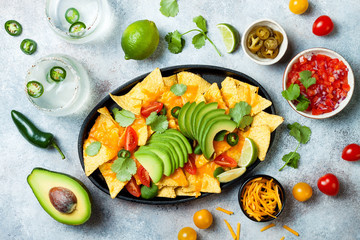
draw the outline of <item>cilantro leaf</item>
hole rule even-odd
[[[205,44],[206,39],[203,33],[198,33],[200,34],[195,35],[192,40],[192,43],[196,49],[198,49],[202,48]]]
[[[253,121],[253,117],[249,115],[245,115],[241,120],[238,127],[242,129],[246,128],[247,126],[251,125],[251,124]]]
[[[303,126],[296,122],[292,124],[288,124],[287,127],[290,131],[290,133],[289,134],[295,138],[299,143],[305,144],[310,140],[311,132],[310,128],[306,126]]]
[[[282,160],[286,163],[285,164],[282,168],[279,169],[280,172],[285,166],[289,166],[296,169],[298,166],[298,162],[300,159],[300,154],[296,152],[291,152],[283,156]]]
[[[198,16],[193,18],[193,22],[196,23],[197,27],[201,29],[204,33],[207,33],[207,27],[206,20],[200,15]]]
[[[298,84],[291,84],[286,90],[282,91],[282,95],[285,99],[290,101],[293,100],[297,99],[300,95],[300,88]]]
[[[120,110],[117,108],[113,108],[112,111],[114,115],[115,121],[119,123],[120,126],[125,127],[129,126],[133,123],[135,119],[135,115],[131,112],[127,110],[124,109]]]
[[[296,104],[296,109],[299,111],[304,111],[309,107],[310,101],[310,100],[305,97],[306,96],[300,94],[300,96],[296,99],[298,102],[297,106]]]
[[[162,115],[157,115],[156,112],[152,112],[146,120],[146,125],[150,125],[151,129],[156,132],[161,133],[165,131],[168,127],[168,121],[166,116]]]
[[[111,166],[111,170],[115,173],[118,180],[122,182],[125,182],[130,180],[133,174],[134,175],[136,173],[137,169],[136,164],[134,160],[130,158],[117,158]]]
[[[179,31],[176,30],[176,31],[168,33],[165,37],[165,39],[168,44],[168,48],[171,53],[177,54],[181,52],[182,52],[183,48],[185,44],[185,41]]]
[[[299,79],[302,84],[303,84],[306,89],[306,90],[312,85],[316,83],[316,79],[312,77],[310,76],[312,76],[312,72],[308,70],[306,70],[299,73],[300,78]]]
[[[250,121],[250,118],[245,119],[244,122],[241,124],[243,118],[245,117],[243,116],[249,115],[251,111],[251,106],[246,102],[242,101],[240,102],[235,104],[234,108],[231,108],[229,112],[229,114],[234,122],[237,124],[237,128],[238,126],[239,128],[240,124],[243,126]],[[252,118],[250,123],[251,125],[252,120]]]
[[[179,10],[178,4],[177,0],[161,0],[160,5],[160,11],[164,16],[169,17],[174,17],[178,14]]]
[[[176,84],[172,85],[170,89],[172,93],[173,92],[176,96],[182,96],[187,90],[187,86],[184,84]]]
[[[89,156],[93,156],[97,155],[101,148],[101,144],[102,145],[99,141],[94,141],[96,142],[93,142],[89,145],[87,147],[85,151],[85,153]]]

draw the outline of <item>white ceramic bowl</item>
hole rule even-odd
[[[285,30],[276,22],[272,20],[268,19],[261,19],[256,21],[249,26],[248,26],[243,35],[242,40],[242,48],[245,52],[248,57],[255,62],[261,65],[271,65],[279,61],[284,55],[287,49],[288,45],[288,39]],[[280,46],[279,52],[277,57],[273,59],[261,58],[259,57],[255,54],[250,51],[247,46],[247,40],[248,36],[253,29],[259,26],[265,26],[269,27],[274,30],[279,31],[283,36],[283,41]]]
[[[289,105],[298,113],[303,116],[314,119],[323,119],[331,117],[335,115],[345,108],[345,107],[349,102],[353,94],[355,82],[354,75],[350,65],[341,55],[332,50],[324,48],[312,48],[303,51],[297,54],[290,62],[287,66],[284,73],[283,78],[283,90],[285,90],[289,72],[290,72],[294,63],[298,62],[299,58],[303,55],[307,57],[314,55],[320,54],[328,56],[332,58],[336,58],[342,61],[346,66],[348,70],[348,83],[350,87],[350,91],[347,93],[347,97],[343,100],[335,110],[331,112],[318,115],[312,115],[311,112],[305,111],[300,111],[296,110],[296,106],[290,101],[288,101]]]

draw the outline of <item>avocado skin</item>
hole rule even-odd
[[[71,225],[79,225],[85,223],[90,218],[92,211],[92,201],[91,196],[87,188],[81,181],[74,177],[70,175],[63,173],[52,171],[42,168],[34,168],[27,178],[28,183],[39,203],[46,212],[52,217],[59,222],[64,224]],[[67,214],[61,213],[57,210],[52,205],[49,199],[48,190],[54,187],[59,187],[59,186],[67,188],[72,191],[75,195],[77,199],[77,206],[74,212]],[[45,189],[38,186],[37,181],[46,182],[52,182],[46,180],[50,178],[54,179],[60,184],[45,186],[49,189],[43,190]]]

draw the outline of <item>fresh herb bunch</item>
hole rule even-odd
[[[160,5],[160,11],[164,16],[169,17],[174,17],[178,14],[179,10],[178,4],[177,0],[161,0]]]
[[[298,102],[296,109],[299,111],[304,111],[308,108],[310,103],[309,99],[300,93],[300,86],[297,84],[291,84],[287,90],[282,91],[282,96],[287,100],[292,101],[294,100]],[[307,70],[306,70],[299,73],[300,78],[299,79],[301,83],[302,83],[306,90],[312,85],[316,83],[316,79],[312,77],[312,72]]]
[[[240,102],[235,104],[234,108],[231,108],[229,112],[229,114],[234,122],[237,124],[237,127],[243,129],[250,125],[253,121],[253,118],[254,117],[250,116],[251,111],[251,107],[247,102],[243,101]]]
[[[168,33],[165,37],[166,42],[168,43],[168,47],[169,51],[175,54],[181,53],[185,45],[185,41],[186,40],[181,37],[191,32],[200,32],[192,38],[192,43],[196,49],[199,49],[206,45],[205,44],[207,39],[213,46],[219,55],[220,56],[222,55],[221,54],[215,45],[207,35],[207,24],[205,19],[200,15],[194,18],[193,17],[193,22],[197,24],[198,29],[193,29],[186,32],[182,34],[177,30],[173,32]]]
[[[289,166],[296,169],[298,166],[298,162],[300,159],[300,154],[296,152],[301,144],[305,144],[310,140],[311,132],[310,128],[306,126],[303,126],[296,122],[292,124],[288,124],[287,127],[290,131],[289,134],[295,138],[298,142],[298,144],[294,152],[291,152],[283,156],[282,160],[285,162],[284,166],[279,169],[279,172],[283,170],[285,166]]]

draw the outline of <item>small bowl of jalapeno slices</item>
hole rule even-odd
[[[246,29],[242,39],[242,47],[249,58],[255,62],[261,65],[270,65],[275,63],[279,61],[284,55],[287,49],[288,45],[288,39],[286,33],[282,27],[276,22],[272,20],[266,19],[262,19],[254,22]]]

